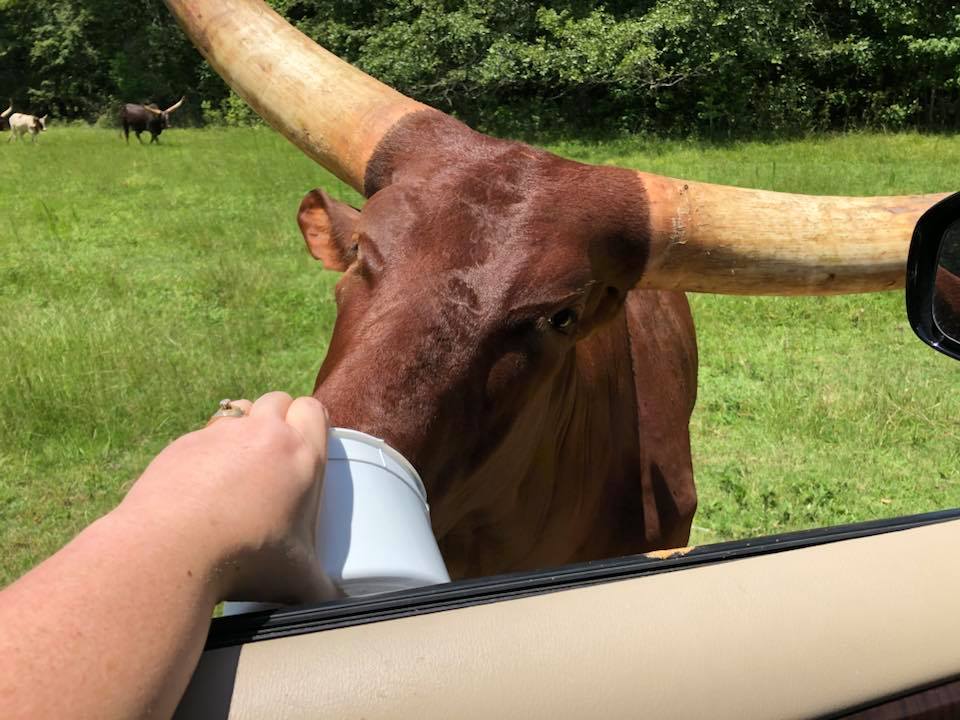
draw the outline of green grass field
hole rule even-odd
[[[0,221],[0,547],[0,584],[9,581],[114,504],[152,456],[173,438],[203,423],[221,397],[254,397],[270,388],[309,393],[332,327],[334,274],[323,271],[305,252],[294,216],[303,193],[320,184],[343,200],[356,195],[267,130],[169,130],[158,147],[126,146],[114,131],[52,126],[36,146],[0,143]],[[906,325],[901,292],[876,295],[801,299],[692,296],[701,356],[699,400],[693,424],[695,465],[701,501],[693,540],[697,543],[960,506],[960,366],[922,346]],[[590,144],[567,142],[551,148],[563,155],[702,180],[809,193],[880,194],[959,190],[960,137],[855,135],[770,144],[707,145],[639,139]]]

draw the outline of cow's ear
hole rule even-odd
[[[325,268],[341,272],[347,269],[356,255],[356,246],[353,236],[359,211],[351,206],[332,198],[320,188],[313,190],[306,195],[301,203],[298,214],[298,222],[308,248],[312,256],[323,263]]]

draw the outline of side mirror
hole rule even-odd
[[[946,198],[933,206],[922,215],[916,224],[908,256],[906,290],[906,302],[908,319],[917,336],[936,350],[960,360],[960,192]]]

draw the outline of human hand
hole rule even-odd
[[[252,403],[243,399],[232,404],[244,410],[245,417],[218,417],[204,429],[182,436],[162,451],[139,478],[115,512],[137,526],[156,523],[158,535],[169,535],[194,553],[209,553],[209,569],[217,598],[289,603],[314,601],[334,596],[337,591],[321,571],[315,548],[317,518],[327,451],[328,414],[320,402],[310,396],[293,399],[284,392],[271,392]]]

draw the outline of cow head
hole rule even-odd
[[[35,133],[43,132],[46,128],[46,120],[48,115],[44,114],[46,115],[39,117],[33,116],[33,126],[32,128]]]
[[[429,487],[436,476],[449,480],[483,462],[545,383],[562,371],[576,343],[617,314],[626,293],[641,274],[647,251],[648,218],[640,184],[629,170],[582,165],[521,144],[486,137],[441,114],[426,110],[409,119],[377,153],[377,165],[365,178],[368,201],[360,212],[315,189],[302,200],[298,220],[311,254],[330,268],[343,272],[336,291],[338,315],[329,351],[318,377],[316,391],[330,409],[334,422],[385,438],[417,465]],[[408,154],[406,138],[431,136],[429,153]]]
[[[886,289],[902,285],[907,247],[914,221],[936,198],[818,198],[686,182],[620,168],[582,165],[528,146],[480,135],[449,117],[405,97],[327,53],[258,0],[230,0],[230,13],[217,8],[216,0],[166,0],[183,27],[219,74],[262,116],[302,150],[369,198],[359,211],[315,190],[303,198],[298,219],[311,254],[343,275],[337,286],[338,317],[329,351],[318,376],[316,392],[328,405],[334,422],[382,436],[413,460],[428,484],[450,472],[468,472],[482,462],[551,378],[568,371],[576,343],[617,315],[627,291],[634,287],[759,294],[806,294]]]
[[[164,110],[160,110],[156,105],[148,104],[143,106],[146,110],[155,116],[157,124],[159,130],[171,128],[170,115],[182,106],[185,101],[185,95],[178,102]]]

